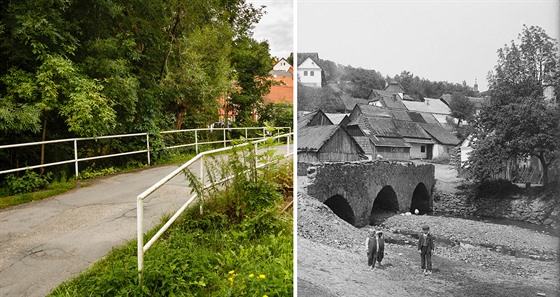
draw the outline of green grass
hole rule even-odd
[[[76,187],[76,181],[68,181],[66,182],[57,182],[49,184],[45,190],[30,193],[18,194],[4,197],[0,197],[0,209],[25,203],[32,201],[39,200],[58,195],[64,193],[73,189]]]
[[[137,274],[136,242],[132,241],[120,248],[114,250],[104,259],[96,264],[89,270],[71,281],[62,284],[48,296],[265,296],[292,296],[293,251],[291,214],[273,217],[276,232],[268,232],[259,236],[252,236],[244,229],[243,224],[230,224],[225,217],[214,214],[208,216],[209,220],[202,224],[189,220],[177,225],[166,234],[166,238],[156,243],[145,255],[145,271],[143,275],[143,285],[139,288]]]
[[[286,186],[293,185],[291,163],[258,170],[250,169],[252,158],[242,154],[232,154],[228,161],[219,161],[208,169],[218,175],[230,170],[239,173],[228,184],[208,192],[202,204],[202,213],[198,205],[189,208],[159,240],[146,252],[142,284],[138,285],[136,240],[114,250],[105,258],[96,263],[93,267],[72,280],[63,283],[52,291],[49,296],[268,296],[293,296],[293,212],[280,213]],[[156,227],[145,236],[146,243],[156,231]]]

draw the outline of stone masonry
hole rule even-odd
[[[397,197],[399,210],[405,212],[410,210],[413,194],[417,186],[424,186],[428,194],[426,203],[432,208],[434,203],[431,194],[435,181],[435,169],[433,165],[427,164],[416,165],[410,162],[366,161],[340,162],[317,163],[309,165],[307,177],[308,182],[307,191],[309,195],[324,203],[328,199],[336,195],[340,195],[347,201],[355,216],[355,227],[361,227],[368,224],[374,201],[383,187],[388,186],[392,187]]]

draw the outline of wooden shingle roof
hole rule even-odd
[[[370,139],[369,137],[363,136],[353,136],[354,139],[362,149],[366,155],[373,155],[373,153],[374,151],[372,146],[373,144]]]
[[[299,118],[297,123],[298,131],[302,128],[303,128],[309,125],[316,117],[320,117],[322,123],[320,124],[329,125],[333,125],[332,121],[329,119],[323,111],[319,109],[313,112],[304,115]]]
[[[434,139],[440,143],[446,145],[457,145],[461,142],[460,141],[457,137],[447,130],[445,129],[441,126],[437,124],[431,124],[425,123],[427,124],[420,124],[421,127]]]
[[[319,151],[324,144],[333,136],[340,127],[336,125],[327,125],[325,126],[313,126],[301,128],[302,129],[298,128],[297,137],[297,143],[298,151]]]

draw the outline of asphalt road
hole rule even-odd
[[[62,195],[6,209],[0,211],[0,296],[44,296],[62,282],[76,276],[110,252],[114,248],[136,237],[136,196],[179,167],[175,165],[159,167],[97,179],[88,186],[80,187]],[[145,200],[144,229],[148,230],[160,222],[161,215],[175,212],[191,194],[183,174],[180,174]]]

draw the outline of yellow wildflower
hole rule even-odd
[[[250,278],[254,277],[254,274],[250,274],[249,276]]]
[[[263,295],[263,297],[268,297],[268,295]]]
[[[235,274],[233,273],[236,271],[232,270],[227,273],[231,274]]]
[[[234,279],[230,277],[230,278],[227,279],[231,282],[235,281],[234,280]]]
[[[267,277],[263,274],[262,274],[258,276],[258,278],[263,279],[264,279]]]

